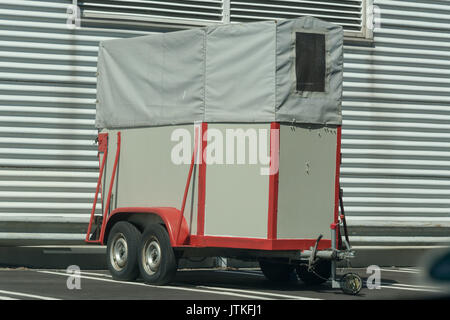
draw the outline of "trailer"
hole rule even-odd
[[[98,131],[99,176],[86,239],[87,243],[107,245],[107,263],[113,278],[132,281],[141,276],[145,282],[160,285],[168,284],[176,274],[178,260],[182,258],[217,256],[259,261],[263,273],[270,281],[288,282],[295,273],[306,284],[321,284],[330,279],[333,287],[355,295],[361,288],[362,281],[356,274],[347,274],[338,281],[336,274],[336,261],[352,259],[354,253],[349,244],[339,182],[341,154],[343,47],[343,27],[311,17],[297,19],[211,26],[133,38],[103,41],[99,47],[96,124]],[[101,214],[96,211],[97,201],[101,201]]]

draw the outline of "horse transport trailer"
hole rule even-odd
[[[343,49],[343,27],[309,17],[299,19],[213,26],[126,39],[104,41],[99,46],[96,125],[98,130],[99,177],[86,242],[107,245],[108,266],[115,279],[134,280],[140,275],[147,283],[168,284],[176,273],[178,259],[188,257],[222,256],[258,260],[264,275],[273,281],[289,281],[294,271],[305,283],[318,284],[331,278],[333,286],[355,293],[361,288],[361,279],[353,274],[346,275],[339,283],[336,279],[336,261],[350,258],[354,255],[347,241],[341,239],[345,217],[339,214],[339,186]],[[102,214],[96,214],[97,201],[101,202]]]

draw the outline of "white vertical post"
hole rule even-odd
[[[66,12],[67,12],[68,16],[66,23],[67,27],[71,29],[79,28],[80,26],[80,21],[81,15],[80,10],[78,6],[78,0],[73,0],[72,5],[69,5]]]
[[[333,258],[331,261],[331,276],[332,288],[340,288],[340,284],[336,279],[336,260]],[[337,235],[336,230],[339,226],[340,225],[333,226],[335,227],[331,229],[331,235],[332,249],[334,253],[337,249],[336,236]]]
[[[222,23],[227,24],[225,23],[230,23],[230,0],[222,0]]]

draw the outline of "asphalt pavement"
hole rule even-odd
[[[17,268],[13,269],[0,269],[0,300],[164,300],[302,300],[373,300],[438,299],[446,296],[441,287],[423,283],[421,279],[421,270],[417,268],[392,268],[381,268],[380,273],[381,278],[379,284],[369,279],[372,288],[367,288],[367,279],[372,275],[362,268],[346,269],[345,272],[353,272],[358,274],[364,279],[364,287],[358,295],[349,295],[344,293],[339,289],[332,289],[330,282],[315,286],[307,286],[299,280],[286,284],[278,284],[267,281],[259,269],[253,268],[231,270],[221,269],[189,269],[179,270],[173,283],[166,286],[147,285],[140,280],[133,282],[124,282],[113,280],[107,270],[100,270],[90,271],[80,270],[80,274],[67,273],[67,270]]]

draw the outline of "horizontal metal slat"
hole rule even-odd
[[[421,2],[413,1],[409,1],[387,0],[374,0],[374,4],[382,7],[384,13],[384,7],[391,7],[398,8],[398,10],[410,10],[414,9],[414,10],[422,12],[424,10],[436,10],[440,12],[444,12],[446,11],[450,12],[448,5],[440,4],[436,1],[434,4],[432,1],[425,1]]]
[[[395,19],[383,18],[383,15],[380,19],[376,19],[377,22],[383,25],[395,26],[400,27],[406,27],[430,29],[435,29],[439,31],[444,30],[450,30],[450,25],[446,22],[433,22],[413,20],[399,19]]]
[[[385,206],[366,206],[354,205],[354,206],[346,204],[346,214],[357,216],[374,216],[374,215],[382,217],[387,216],[404,216],[408,217],[417,216],[422,217],[428,215],[438,217],[448,217],[449,208],[447,207],[440,208],[428,207],[423,207],[416,204],[412,207],[400,206],[395,207],[387,205]]]
[[[106,12],[116,11],[120,14],[130,12],[138,13],[144,15],[150,15],[157,13],[162,16],[175,17],[183,17],[190,16],[194,19],[199,19],[196,17],[209,17],[214,20],[220,20],[222,15],[222,7],[220,2],[213,2],[214,5],[209,6],[192,4],[190,5],[173,2],[162,2],[148,1],[142,2],[134,1],[129,5],[122,4],[125,2],[116,1],[108,3],[108,4],[100,2],[90,1],[84,1],[80,3],[80,7],[85,10],[95,11],[99,12],[103,10]],[[142,6],[132,5],[134,4],[142,4]]]
[[[18,133],[23,135],[27,134],[32,135],[41,135],[58,137],[63,136],[72,136],[70,137],[76,136],[80,138],[85,137],[91,139],[95,138],[98,132],[94,128],[86,129],[76,129],[64,127],[65,128],[45,128],[37,126],[35,127],[30,127],[4,126],[0,126],[0,133],[14,134],[18,134]]]
[[[81,179],[96,180],[98,176],[98,172],[91,172],[68,170],[34,170],[8,169],[0,168],[0,177],[22,177],[26,179],[31,177],[36,178],[38,177],[43,178],[55,178],[62,179],[65,181],[76,179]]]
[[[164,24],[197,25],[206,25],[212,23],[219,23],[223,21],[224,17],[222,1],[139,1],[81,1],[79,4],[83,17],[90,18],[108,19],[112,21],[117,20],[127,20],[149,22],[154,22]]]
[[[93,150],[92,151],[86,150],[80,150],[66,149],[68,148],[62,149],[46,149],[38,148],[40,149],[24,148],[8,148],[0,147],[0,158],[2,158],[6,155],[11,156],[20,156],[18,155],[27,156],[41,156],[43,160],[46,156],[59,156],[70,157],[74,156],[81,157],[86,157],[95,158],[97,155],[97,151]]]
[[[62,108],[48,107],[26,106],[18,106],[0,105],[0,114],[14,113],[18,114],[21,113],[25,113],[29,115],[48,114],[54,114],[59,116],[63,115],[78,116],[88,117],[94,119],[96,113],[95,109],[77,108]]]
[[[62,189],[70,189],[76,192],[82,190],[92,192],[92,190],[95,190],[96,184],[95,182],[88,183],[84,182],[76,182],[70,181],[72,182],[50,181],[14,181],[0,181],[0,188],[5,188],[3,187],[18,189],[20,188],[29,190],[34,189],[38,190],[47,189],[52,189],[54,193]]]
[[[381,178],[355,177],[353,178],[347,177],[341,179],[341,182],[344,188],[344,197],[347,193],[348,188],[355,188],[359,187],[364,188],[384,188],[399,189],[403,190],[409,188],[412,190],[422,190],[426,192],[430,190],[447,190],[450,186],[450,180],[446,179],[441,179],[437,178],[433,179],[428,179],[424,178],[420,179],[404,178],[386,178],[388,177]]]
[[[379,148],[402,148],[406,149],[407,148],[411,149],[413,148],[425,150],[429,151],[431,149],[439,150],[445,148],[450,148],[450,142],[423,141],[395,140],[394,141],[384,140],[373,140],[369,137],[365,138],[361,137],[360,139],[343,139],[343,149],[350,148],[370,147]]]
[[[86,161],[64,160],[57,160],[23,159],[0,159],[0,166],[32,168],[33,167],[37,168],[41,167],[56,168],[93,168],[93,169],[98,167],[98,161]]]
[[[346,186],[345,191],[346,195],[351,196],[358,194],[361,196],[363,194],[373,194],[376,196],[383,194],[410,196],[414,196],[415,197],[420,195],[424,196],[428,195],[439,196],[448,196],[450,189],[443,189],[445,190],[437,189],[425,189],[403,188],[379,188],[371,187],[373,188],[367,187],[352,187]]]
[[[9,122],[28,123],[51,124],[55,124],[62,125],[60,124],[82,125],[94,127],[94,119],[84,119],[62,118],[36,117],[25,117],[9,116],[11,117],[4,116],[0,116],[0,122]]]
[[[311,16],[335,22],[341,25],[346,29],[360,32],[364,21],[362,3],[361,1],[339,1],[331,1],[327,2],[321,1],[264,1],[254,2],[256,1],[230,0],[230,13],[231,21],[272,20],[283,18],[292,18],[300,16]]]
[[[54,1],[40,1],[20,0],[2,0],[1,4],[4,5],[13,6],[19,9],[28,10],[30,10],[30,8],[35,9],[42,9],[46,10],[51,9],[60,9],[61,11],[65,11],[69,4],[67,1],[58,2]]]
[[[13,191],[0,191],[0,198],[11,199],[11,200],[16,199],[39,199],[43,200],[48,198],[49,199],[61,200],[74,199],[86,199],[90,201],[93,201],[95,197],[95,194],[91,192],[45,192],[41,191],[31,192],[19,191],[21,192]]]
[[[345,166],[341,168],[341,172],[343,176],[348,175],[359,175],[384,176],[395,176],[402,177],[400,176],[415,177],[424,177],[445,178],[450,178],[450,173],[448,170],[424,169],[408,169],[386,168],[365,168],[345,167]]]
[[[354,155],[358,155],[363,157],[372,156],[401,156],[410,158],[413,157],[450,157],[450,151],[437,151],[423,150],[425,151],[417,150],[406,150],[384,149],[364,149],[350,148],[352,149],[342,148],[342,152],[345,156]]]
[[[360,111],[350,111],[344,110],[342,114],[348,118],[348,119],[352,117],[357,118],[382,118],[389,119],[389,121],[396,120],[404,119],[413,122],[421,122],[420,119],[424,122],[428,120],[435,120],[438,124],[440,120],[441,121],[450,121],[450,115],[436,114],[425,114],[417,112],[418,113],[396,112]]]
[[[400,103],[393,103],[373,101],[349,101],[345,100],[347,101],[343,101],[343,106],[345,110],[351,110],[357,108],[363,110],[373,109],[377,109],[381,110],[383,109],[393,111],[401,112],[404,110],[415,111],[419,110],[425,114],[430,114],[437,113],[435,114],[444,113],[442,114],[450,113],[449,107],[444,105],[430,104],[416,104],[413,102],[408,103],[407,101]]]
[[[385,127],[400,128],[425,129],[429,129],[440,130],[438,129],[449,130],[450,128],[450,124],[423,123],[416,122],[412,123],[403,122],[389,121],[377,121],[372,119],[367,121],[363,120],[343,120],[343,124],[349,126],[373,127]]]
[[[97,79],[93,77],[64,75],[56,75],[38,74],[24,73],[4,72],[0,72],[0,80],[7,81],[21,81],[38,82],[59,83],[80,84],[95,85]],[[15,97],[17,98],[10,98],[4,100],[19,101],[26,101],[29,99],[22,99]],[[81,102],[79,103],[89,104],[94,103],[93,100],[85,100],[85,102]],[[59,102],[63,103],[65,102],[70,103],[71,101],[60,99],[54,102]],[[77,103],[75,100],[73,103]]]
[[[346,46],[344,54],[344,65],[347,63],[356,61],[360,63],[362,68],[371,68],[371,65],[380,65],[403,66],[407,65],[412,67],[417,66],[425,66],[428,68],[445,68],[450,66],[450,61],[438,56],[432,59],[420,57],[408,57],[407,55],[401,56],[391,55],[387,52],[369,50],[368,52],[360,52],[365,50],[357,47],[350,47]],[[361,51],[356,53],[352,51]]]

